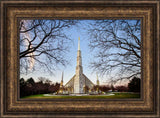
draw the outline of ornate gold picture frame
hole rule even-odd
[[[86,1],[41,1],[43,0],[35,1],[13,1],[11,0],[5,1],[1,0],[1,5],[1,63],[1,117],[68,117],[110,117],[108,118],[117,117],[152,117],[156,118],[160,117],[160,97],[159,85],[160,83],[159,78],[160,76],[159,71],[160,67],[159,58],[160,51],[159,28],[159,1],[154,0],[152,1],[107,1],[103,0],[97,1],[92,0]],[[18,18],[26,18],[30,19],[37,18],[45,18],[78,19],[105,19],[109,18],[116,19],[132,19],[136,18],[141,19],[142,37],[142,50],[141,52],[142,56],[142,60],[141,77],[142,75],[141,98],[139,99],[100,99],[102,100],[94,99],[95,100],[90,99],[86,100],[74,99],[63,100],[59,99],[20,99],[19,96],[18,82],[19,76],[19,59],[18,26]]]

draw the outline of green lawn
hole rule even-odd
[[[46,98],[49,99],[47,98],[51,99],[52,97],[52,99],[57,98],[55,99],[59,98],[57,99],[61,98],[64,99],[62,98],[69,99],[76,99],[74,98],[82,99],[80,98],[85,99],[97,99],[101,98],[99,99],[112,98],[110,99],[115,98],[115,99],[118,98],[140,98],[140,94],[138,93],[112,93],[115,94],[110,96],[104,95],[94,95],[80,96],[74,96],[64,95],[50,96],[44,96],[44,94],[41,94],[28,96],[22,97],[25,98],[41,98],[42,99]]]

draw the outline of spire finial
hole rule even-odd
[[[78,50],[80,50],[80,36],[78,39]]]
[[[98,73],[96,71],[97,79],[98,81]]]

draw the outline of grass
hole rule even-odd
[[[38,98],[43,99],[47,99],[45,98],[49,99],[47,98],[52,99],[106,99],[106,98],[110,99],[125,98],[140,98],[140,94],[138,93],[129,93],[125,92],[127,93],[112,93],[116,95],[106,96],[108,95],[95,95],[81,96],[73,96],[63,95],[59,96],[61,95],[53,96],[44,96],[44,94],[33,95],[29,96],[21,97],[25,99],[26,98],[36,98],[40,99]]]

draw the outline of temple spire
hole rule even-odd
[[[78,44],[77,57],[77,61],[76,72],[74,82],[74,93],[83,93],[83,87],[84,83],[83,85],[84,81],[83,72],[82,64],[82,60],[80,46],[80,36],[78,39]]]
[[[60,87],[63,87],[63,73],[62,71],[62,76],[61,80]]]
[[[96,73],[97,77],[97,84],[99,87],[99,84],[98,73]]]
[[[78,50],[80,50],[80,36],[78,39]]]
[[[70,81],[64,86],[69,88],[69,92],[77,94],[78,92],[78,94],[85,93],[92,89],[94,86],[94,85],[83,73],[82,60],[80,46],[80,38],[78,38],[78,41],[76,39],[77,44],[78,43],[77,58],[77,62],[75,75],[70,79],[72,80],[68,80]],[[86,87],[87,85],[87,89]],[[83,52],[83,49],[82,50]]]
[[[80,43],[80,36],[78,39],[78,45],[77,58],[77,63],[76,70],[76,74],[81,73],[82,73],[82,60],[81,56]]]
[[[63,83],[63,73],[62,71],[62,76],[61,80]]]
[[[59,92],[59,93],[63,93],[64,89],[63,82],[63,73],[62,71],[62,76],[60,85]]]

